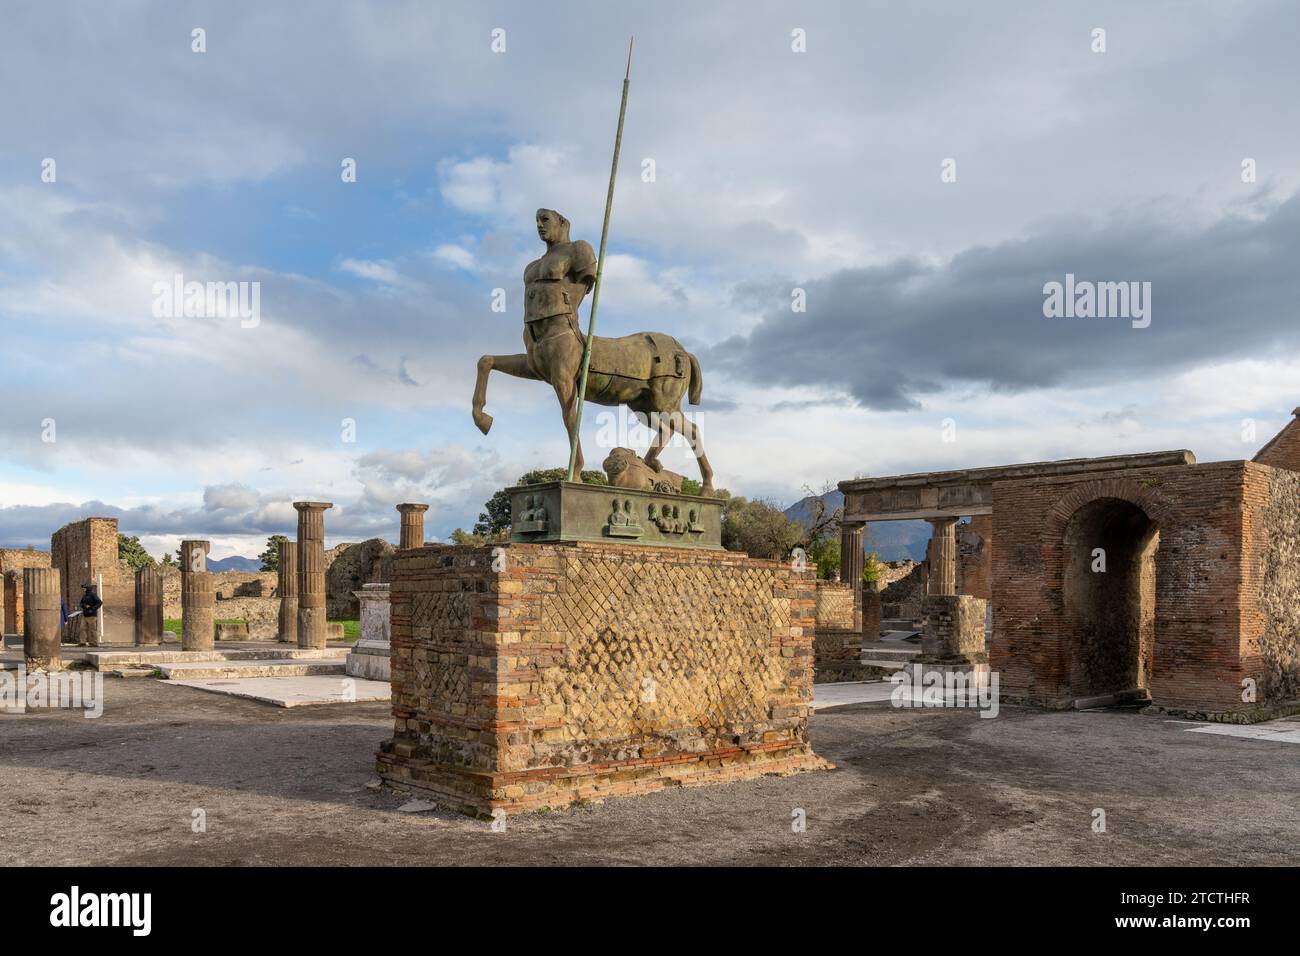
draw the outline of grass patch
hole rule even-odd
[[[331,619],[329,623],[338,623],[343,625],[344,639],[348,641],[354,641],[359,640],[361,633],[360,619]]]

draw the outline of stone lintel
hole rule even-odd
[[[1063,460],[848,480],[839,483],[838,488],[845,496],[844,521],[852,523],[870,521],[923,519],[992,514],[992,487],[995,482],[1039,478],[1048,478],[1109,471],[1195,464],[1195,457],[1189,450],[1178,450],[1137,454]]]

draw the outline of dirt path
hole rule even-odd
[[[957,711],[892,710],[887,704],[858,705],[819,713],[811,724],[815,749],[841,769],[619,800],[578,810],[511,818],[505,833],[492,833],[487,823],[452,814],[396,812],[404,798],[366,788],[375,777],[370,756],[391,727],[385,703],[285,710],[150,681],[106,681],[106,713],[95,721],[67,711],[0,717],[0,864],[467,864],[554,863],[745,864],[1296,864],[1300,857],[1300,746],[1186,732],[1187,725],[1128,713],[1047,713],[1005,707],[995,720]],[[1092,832],[1094,808],[1106,810],[1107,833]],[[791,832],[792,811],[806,811],[807,832]],[[207,832],[192,832],[195,809],[206,813]]]

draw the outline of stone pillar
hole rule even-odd
[[[922,637],[922,653],[920,660],[929,664],[977,665],[987,663],[985,632],[986,601],[967,595],[939,595],[927,597],[922,604],[926,622]]]
[[[52,568],[24,568],[23,573],[24,605],[24,657],[27,670],[58,670],[62,668],[60,645],[61,615],[60,611],[61,585],[59,571]]]
[[[4,575],[4,610],[3,633],[9,635],[21,635],[23,630],[22,583],[21,573],[17,571],[7,571]]]
[[[135,642],[139,645],[161,645],[164,622],[163,607],[163,587],[162,576],[156,566],[146,566],[136,570],[135,583]]]
[[[399,549],[404,550],[422,547],[424,543],[424,514],[429,508],[428,504],[404,503],[396,506],[401,516]]]
[[[927,560],[929,564],[929,582],[927,594],[935,596],[955,595],[956,591],[957,547],[955,528],[959,519],[946,517],[926,519],[932,525],[932,534],[927,549]]]
[[[862,544],[863,525],[841,523],[841,550],[840,581],[854,585],[854,612],[853,629],[862,634],[863,626],[862,604],[863,600],[862,587],[862,577],[864,566],[864,558]]]
[[[385,583],[371,583],[352,593],[359,600],[361,633],[360,639],[345,659],[346,674],[367,679],[391,681],[390,608],[390,585]]]
[[[206,572],[206,558],[210,550],[210,541],[187,539],[182,541],[180,547],[180,567],[182,574],[200,572]]]
[[[296,644],[298,636],[298,543],[286,539],[278,542],[278,587],[280,598],[278,621],[278,641]]]
[[[293,502],[298,514],[297,540],[298,562],[298,647],[325,649],[327,642],[327,606],[325,588],[324,542],[324,511],[334,506],[331,502]]]
[[[879,641],[882,623],[882,602],[880,586],[878,581],[872,581],[863,583],[861,592],[862,596],[861,605],[861,637],[864,642]]]
[[[214,647],[215,617],[215,581],[213,575],[206,570],[206,557],[210,549],[210,543],[205,540],[182,540],[181,548],[182,651],[211,651]]]

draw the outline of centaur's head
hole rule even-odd
[[[555,210],[543,209],[537,210],[536,217],[537,230],[540,238],[550,246],[559,243],[569,243],[569,220]]]

